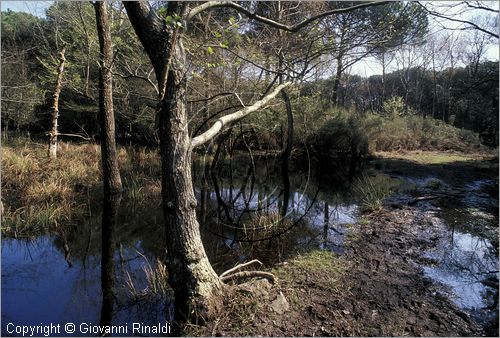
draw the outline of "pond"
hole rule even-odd
[[[159,198],[140,203],[124,199],[115,203],[104,201],[106,212],[102,215],[103,206],[95,205],[89,218],[76,221],[58,235],[43,235],[28,239],[2,238],[2,334],[7,334],[6,324],[24,325],[84,323],[86,331],[76,330],[75,335],[99,335],[92,328],[103,324],[125,325],[129,330],[116,335],[132,335],[132,323],[137,322],[149,327],[170,321],[173,317],[172,295],[166,290],[164,296],[152,295],[148,289],[148,272],[165,260],[163,221]],[[220,273],[241,262],[256,258],[271,266],[309,248],[319,248],[343,254],[345,250],[343,244],[351,224],[356,223],[359,215],[358,198],[348,182],[330,181],[299,170],[285,177],[281,176],[279,159],[269,160],[234,163],[221,161],[216,176],[198,163],[194,165],[195,191],[198,201],[198,213],[204,245],[216,272]],[[430,213],[441,234],[435,247],[424,254],[435,263],[421,266],[425,275],[444,285],[443,290],[460,307],[467,310],[485,327],[498,320],[498,260],[498,245],[490,241],[490,235],[478,230],[488,228],[481,225],[485,221],[489,227],[498,221],[498,216],[491,213],[491,197],[485,196],[483,187],[489,183],[471,182],[460,201],[448,204],[422,204],[422,212]],[[412,185],[427,185],[430,178],[404,177]]]
[[[159,200],[149,200],[143,205],[124,199],[112,206],[105,200],[105,214],[101,217],[103,206],[94,205],[92,215],[69,225],[67,230],[58,235],[44,235],[27,239],[2,238],[2,334],[8,334],[6,325],[38,325],[42,323],[60,324],[60,335],[67,335],[62,328],[68,323],[85,323],[84,327],[76,329],[74,335],[96,335],[95,326],[104,324],[128,325],[127,335],[132,335],[132,322],[139,322],[151,326],[171,320],[173,315],[172,295],[168,292],[163,296],[153,296],[148,291],[147,271],[165,258],[162,210]],[[229,175],[222,174],[218,177],[198,177],[194,188],[198,199],[198,210],[204,244],[215,270],[219,273],[245,260],[257,258],[269,266],[285,259],[289,256],[312,247],[328,249],[341,253],[347,225],[356,222],[357,206],[348,190],[321,187],[308,176],[302,174],[290,175],[286,202],[282,180],[279,176],[279,167],[260,163],[252,175],[240,175],[238,167]],[[114,292],[111,301],[105,296],[111,282]],[[264,229],[258,227],[269,222]]]

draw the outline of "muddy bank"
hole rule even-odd
[[[379,160],[374,171],[404,180],[404,188],[386,201],[381,211],[361,216],[356,223],[348,227],[342,255],[326,251],[305,251],[270,270],[278,277],[278,282],[272,286],[260,280],[235,289],[228,298],[224,314],[206,326],[192,326],[187,329],[189,334],[232,336],[236,335],[295,336],[498,336],[498,239],[498,163],[494,161],[470,161],[431,164],[391,158]]]
[[[420,264],[426,263],[423,252],[435,244],[436,235],[432,220],[413,206],[395,210],[386,210],[366,217],[351,229],[344,256],[322,252],[307,253],[282,264],[273,270],[279,280],[275,286],[249,288],[246,284],[244,290],[235,291],[228,301],[225,313],[205,327],[191,327],[197,334],[229,336],[233,335],[336,336],[356,335],[361,336],[468,336],[485,335],[480,327],[464,312],[457,307],[430,278],[424,276]]]

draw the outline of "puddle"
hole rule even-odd
[[[451,287],[454,292],[454,297],[452,297],[456,304],[462,308],[477,310],[487,308],[491,300],[487,296],[487,294],[495,291],[482,283],[490,277],[498,276],[498,259],[494,253],[494,248],[490,241],[480,237],[447,228],[443,230],[443,235],[440,239],[435,248],[427,252],[426,256],[438,262],[435,266],[425,266],[424,269],[427,275]]]
[[[2,335],[10,335],[6,330],[6,324],[11,323],[18,325],[37,325],[50,323],[63,326],[67,323],[86,323],[90,325],[99,325],[101,318],[102,298],[100,257],[93,256],[81,261],[76,260],[69,265],[62,250],[57,246],[57,238],[53,236],[43,236],[30,241],[11,239],[2,239]],[[117,302],[113,310],[111,324],[122,325],[124,323],[141,322],[152,325],[164,322],[172,303],[168,300],[145,299],[132,303],[124,287],[123,275],[117,272],[115,294]],[[142,284],[145,284],[142,267],[146,264],[142,258],[138,260],[132,250],[122,250],[128,273],[132,275],[137,283],[142,278]],[[77,331],[73,335],[80,336],[81,332]],[[123,267],[116,265],[115,270]],[[62,337],[67,334],[61,331]]]
[[[330,250],[341,254],[345,251],[343,244],[350,225],[356,222],[359,208],[349,191],[322,186],[320,190],[303,174],[290,175],[290,187],[285,189],[275,167],[267,165],[257,167],[253,180],[224,178],[215,183],[209,181],[203,188],[200,182],[195,182],[202,236],[206,251],[215,270],[219,273],[241,261],[256,258],[268,265],[279,262],[296,253],[309,247]],[[2,333],[5,334],[5,325],[10,322],[22,325],[45,323],[85,322],[98,324],[101,319],[103,304],[101,270],[102,251],[101,224],[100,215],[81,222],[68,234],[66,243],[56,236],[42,236],[30,241],[2,238]],[[491,242],[492,234],[498,235],[498,225],[495,231],[490,230],[499,217],[490,212],[491,196],[483,190],[494,182],[485,180],[473,182],[462,190],[469,192],[459,201],[462,205],[429,205],[425,212],[434,212],[441,233],[436,246],[425,254],[437,264],[423,267],[427,276],[448,286],[450,298],[460,307],[469,311],[486,326],[499,313],[493,302],[498,296],[498,243]],[[162,209],[149,206],[133,207],[122,201],[116,224],[116,249],[112,258],[116,291],[116,303],[110,312],[111,323],[138,322],[157,324],[172,316],[173,309],[171,299],[163,296],[132,302],[126,286],[129,274],[138,291],[147,287],[144,267],[158,258],[165,259]],[[285,212],[287,220],[294,226],[270,240],[255,242],[239,242],[243,232],[240,226],[257,216],[273,217],[279,221],[284,209],[284,205],[288,205]],[[407,187],[410,191],[416,186],[439,190],[451,188],[434,177],[419,179],[407,178]],[[69,263],[64,247],[67,243],[69,250]],[[284,199],[287,190],[288,199]]]
[[[498,237],[498,215],[492,214],[491,204],[499,202],[483,191],[486,186],[492,184],[491,180],[474,181],[463,188],[465,192],[456,204],[449,201],[441,202],[439,207],[427,212],[432,215],[434,225],[438,228],[440,235],[435,246],[426,252],[425,256],[432,259],[437,264],[423,266],[424,271],[427,276],[443,284],[448,288],[446,292],[456,305],[465,310],[484,327],[498,326],[498,280],[499,276],[498,241],[494,242],[491,240]]]

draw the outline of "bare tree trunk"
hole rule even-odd
[[[57,144],[58,128],[59,106],[59,98],[62,87],[62,83],[65,60],[65,52],[66,48],[64,45],[59,55],[59,66],[57,72],[57,77],[53,95],[52,120],[52,125],[51,130],[49,133],[49,147],[48,154],[49,158],[53,159],[57,159]]]
[[[112,82],[112,68],[113,56],[111,36],[109,21],[109,14],[106,1],[96,1],[94,5],[95,6],[97,30],[100,47],[100,54],[99,99],[100,114],[99,114],[101,133],[101,148],[104,190],[107,192],[118,192],[122,190],[122,184],[119,169],[115,137],[115,123],[113,105]]]
[[[384,103],[386,95],[386,53],[384,49],[381,54],[382,60],[381,59],[382,69],[382,75],[381,79],[382,83],[382,101],[381,99],[382,104]]]
[[[159,117],[160,150],[162,165],[162,198],[167,240],[169,282],[175,293],[175,311],[176,321],[192,318],[207,319],[213,315],[219,306],[221,299],[223,285],[210,263],[201,240],[199,225],[196,215],[196,200],[192,184],[191,165],[192,145],[188,130],[186,106],[186,58],[182,40],[183,29],[173,31],[165,26],[164,22],[151,15],[147,4],[140,2],[124,2],[130,20],[153,65],[160,90],[160,99],[157,113]],[[169,2],[167,12],[171,15],[182,13],[186,5],[185,3]]]
[[[337,58],[337,67],[336,74],[334,80],[332,94],[332,105],[337,107],[338,103],[338,92],[342,75],[343,69],[343,53],[339,53],[338,57]]]
[[[196,201],[192,185],[191,168],[191,142],[187,126],[186,97],[186,77],[185,73],[186,61],[185,53],[182,43],[182,32],[178,32],[178,39],[174,38],[176,33],[168,30],[161,22],[151,18],[147,5],[140,3],[127,3],[125,5],[129,17],[154,66],[161,94],[165,89],[165,96],[160,98],[158,107],[160,138],[160,152],[162,160],[162,194],[167,240],[169,279],[170,284],[174,290],[176,306],[176,320],[182,320],[189,317],[202,318],[209,318],[217,308],[222,288],[222,283],[210,265],[202,243],[196,213]],[[169,3],[168,11],[173,13],[180,12],[185,4]],[[168,74],[166,80],[163,74]]]
[[[174,50],[173,58],[167,81],[166,96],[160,104],[160,150],[162,161],[162,188],[163,206],[166,223],[168,262],[170,282],[175,294],[177,319],[183,319],[192,316],[193,311],[197,312],[194,317],[209,318],[218,305],[222,288],[222,283],[209,262],[202,244],[196,212],[196,200],[192,184],[191,169],[191,140],[187,126],[186,99],[185,52],[182,44],[182,40],[178,40]]]
[[[433,87],[432,106],[432,117],[435,118],[437,117],[437,106],[438,108],[437,101],[437,86],[436,77],[435,58],[435,51],[434,46],[433,44],[432,51],[432,73]]]

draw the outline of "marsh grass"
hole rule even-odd
[[[156,294],[160,294],[165,295],[169,293],[171,289],[168,283],[168,274],[166,266],[163,262],[158,259],[157,260],[154,268],[149,265],[145,266],[144,269],[145,274],[148,285],[148,289],[150,293]]]
[[[371,176],[364,175],[356,180],[354,184],[354,192],[359,198],[359,204],[362,212],[373,212],[380,211],[383,206],[384,199],[388,197],[393,193],[400,190],[402,186],[401,180],[392,178],[386,175],[381,174],[377,175]]]
[[[338,293],[342,285],[341,280],[348,270],[351,263],[345,257],[336,255],[330,251],[322,250],[314,250],[296,256],[285,264],[280,265],[272,270],[279,280],[283,289],[288,290],[293,290],[292,286],[298,283],[300,284],[309,280],[313,276],[317,276],[314,280],[317,287],[329,292]],[[299,296],[296,300],[297,295],[293,295],[293,292],[288,291],[287,297],[292,300],[296,299],[291,303],[299,307],[303,306]]]
[[[30,235],[43,233],[53,230],[59,230],[77,218],[82,218],[89,214],[94,206],[90,204],[100,200],[89,196],[100,196],[102,192],[101,157],[99,145],[94,143],[80,144],[61,141],[57,160],[48,160],[47,155],[47,146],[21,137],[11,138],[2,145],[2,201],[4,209],[2,215],[2,234],[10,236]],[[119,152],[120,169],[126,191],[125,197],[133,204],[140,203],[159,196],[158,182],[159,174],[160,162],[156,151],[151,151],[145,148],[139,149],[120,147]],[[149,188],[145,189],[146,184]]]
[[[131,296],[137,299],[150,296],[160,296],[171,295],[172,291],[168,283],[168,273],[166,265],[158,258],[153,268],[147,259],[144,255],[145,265],[141,268],[146,278],[146,287],[142,289],[137,287],[131,275],[127,272],[125,274],[125,286]]]
[[[430,165],[449,164],[455,162],[469,162],[472,164],[477,163],[477,161],[495,159],[495,154],[493,151],[489,151],[473,153],[467,153],[436,151],[405,151],[403,152],[379,152],[375,153],[376,156],[383,159],[398,159],[405,160],[425,165]]]

